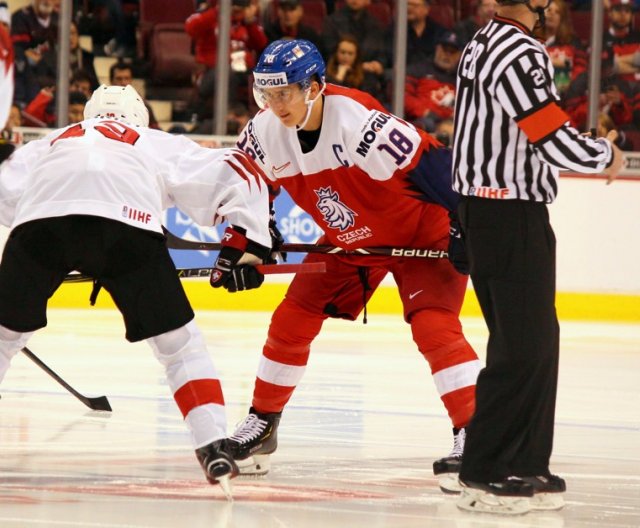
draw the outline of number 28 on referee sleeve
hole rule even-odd
[[[476,72],[476,62],[478,58],[483,52],[485,48],[485,45],[476,41],[472,41],[469,46],[462,60],[462,64],[460,72],[462,77],[471,80],[475,78]]]

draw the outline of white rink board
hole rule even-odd
[[[561,292],[640,294],[640,157],[640,153],[625,153],[629,158],[629,167],[623,171],[624,178],[608,186],[602,178],[589,178],[561,177],[557,201],[549,207],[552,223],[558,242],[557,289]],[[233,146],[234,138],[226,136],[190,136],[195,140],[211,146]],[[41,137],[49,130],[23,127],[17,129],[15,140],[25,142]],[[6,237],[0,227],[0,243]],[[384,284],[392,284],[392,278],[386,277]]]
[[[604,179],[572,178],[561,177],[557,200],[549,207],[552,225],[557,239],[557,279],[558,291],[579,292],[640,294],[640,179],[616,181],[607,186]]]

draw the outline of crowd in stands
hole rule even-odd
[[[94,63],[96,57],[110,57],[114,62],[109,72],[109,83],[127,85],[137,78],[145,80],[148,98],[172,100],[179,124],[173,127],[176,132],[211,133],[213,128],[213,102],[218,85],[216,73],[219,6],[217,0],[154,0],[151,12],[147,0],[74,0],[70,40],[70,74],[69,119],[75,121],[82,115],[78,111],[100,82]],[[313,41],[327,60],[327,81],[365,91],[390,106],[393,71],[394,0],[232,0],[228,91],[229,97],[228,134],[235,134],[257,109],[251,91],[251,70],[263,49],[275,39],[302,38]],[[497,1],[407,0],[407,54],[404,117],[448,143],[453,128],[456,70],[464,45],[496,14]],[[55,126],[55,90],[57,67],[59,0],[32,0],[28,5],[10,13],[6,3],[0,1],[0,22],[10,28],[15,54],[15,103],[10,126]],[[605,12],[598,134],[614,127],[621,131],[620,147],[640,150],[640,34],[635,25],[640,22],[640,0],[604,0]],[[546,11],[546,25],[537,32],[550,54],[555,70],[555,82],[563,107],[576,127],[584,131],[587,125],[590,0],[553,0]],[[166,54],[188,69],[186,81],[167,82],[167,72],[158,81],[150,70],[150,57]],[[167,30],[184,36],[176,45],[153,50],[154,35]],[[90,36],[91,51],[80,46],[80,35]],[[160,127],[149,104],[152,126]]]

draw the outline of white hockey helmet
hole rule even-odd
[[[112,86],[102,85],[94,91],[90,100],[86,103],[84,111],[84,118],[89,119],[97,117],[110,117],[123,120],[132,125],[147,127],[149,123],[149,116],[148,111],[142,99],[135,89],[131,85],[123,86]]]

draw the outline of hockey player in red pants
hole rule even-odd
[[[397,246],[448,249],[450,224],[447,210],[455,208],[456,197],[451,190],[450,152],[428,135],[387,112],[375,99],[365,93],[324,83],[325,65],[316,47],[306,40],[272,42],[264,51],[254,71],[254,93],[262,109],[241,134],[237,145],[251,155],[264,171],[273,189],[283,188],[326,231],[322,242],[350,249],[366,246]],[[429,364],[439,393],[454,426],[454,449],[449,457],[434,462],[434,472],[442,477],[441,487],[456,486],[464,439],[464,429],[473,414],[475,383],[479,368],[478,358],[462,333],[459,315],[468,279],[444,259],[346,256],[309,254],[305,262],[325,262],[328,270],[321,278],[296,275],[283,301],[274,312],[258,370],[251,411],[229,441],[242,473],[267,473],[269,454],[276,450],[278,424],[283,410],[305,371],[312,342],[328,317],[355,320],[387,272],[393,275],[403,303],[405,320],[410,324],[414,342]]]

